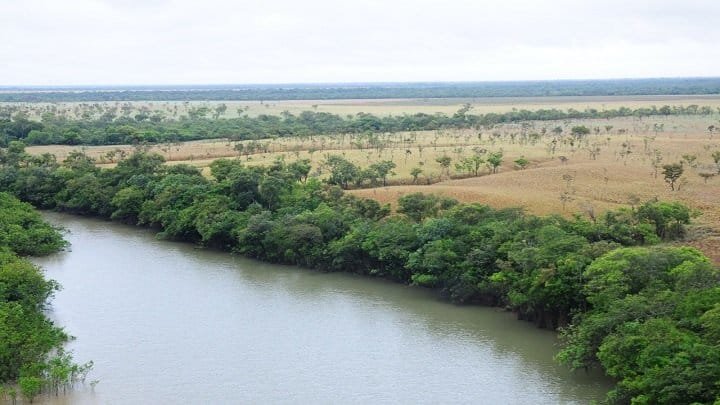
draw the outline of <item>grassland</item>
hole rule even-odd
[[[223,157],[238,158],[250,165],[265,164],[278,160],[310,159],[313,165],[312,176],[325,177],[328,169],[322,165],[328,154],[338,154],[363,168],[377,161],[392,160],[397,164],[388,187],[352,190],[354,194],[393,204],[400,195],[418,191],[443,194],[465,202],[481,202],[497,207],[520,206],[535,214],[599,215],[605,210],[654,198],[684,201],[699,213],[690,243],[700,247],[720,263],[720,175],[704,180],[699,174],[718,171],[710,154],[720,149],[720,135],[707,132],[710,125],[720,126],[718,115],[552,121],[509,124],[481,130],[455,130],[384,134],[373,140],[351,135],[320,136],[236,142],[221,140],[155,145],[149,148],[165,156],[170,164],[186,163],[194,165],[209,173],[208,166],[213,160]],[[720,97],[597,97],[589,98],[486,100],[472,102],[477,112],[506,111],[515,108],[613,108],[671,104],[720,106]],[[424,111],[453,112],[466,100],[438,100],[324,101],[315,109],[336,113],[370,112],[384,114]],[[453,164],[479,151],[503,152],[504,160],[498,174],[490,174],[484,168],[479,177],[461,178],[468,174],[456,171]],[[122,153],[129,153],[134,146],[89,146],[82,149],[103,165],[112,166]],[[663,178],[661,165],[683,161],[684,155],[697,157],[693,164],[687,163],[677,191],[672,191]],[[316,103],[295,101],[252,105],[247,114],[306,110]],[[35,146],[27,149],[32,154],[55,153],[61,160],[77,146]],[[577,125],[585,125],[594,131],[580,142],[571,143],[570,129]],[[453,160],[448,173],[435,160],[441,156],[448,156]],[[521,157],[531,161],[525,170],[519,170],[513,161]],[[423,172],[414,180],[410,173],[413,168],[420,168]],[[241,142],[246,152],[239,154],[235,148]],[[175,103],[187,109],[198,103]],[[592,147],[600,150],[594,158],[589,152]],[[551,131],[557,127],[564,129],[560,135]],[[228,113],[234,109],[227,103]]]
[[[43,112],[53,109],[64,112],[70,117],[81,118],[84,112],[92,111],[93,106],[116,107],[120,110],[128,108],[130,116],[141,112],[154,112],[158,111],[171,118],[187,115],[189,110],[206,106],[211,112],[221,105],[228,107],[220,117],[231,118],[241,115],[256,116],[263,114],[278,115],[285,111],[295,114],[308,110],[342,115],[355,114],[362,112],[380,116],[419,113],[433,114],[437,113],[452,114],[467,102],[473,106],[472,112],[481,114],[506,112],[515,109],[525,109],[530,110],[554,108],[583,110],[587,108],[604,109],[623,107],[634,108],[667,105],[694,105],[720,107],[720,95],[690,95],[688,96],[603,96],[589,97],[579,96],[557,97],[504,97],[432,99],[307,100],[273,101],[266,102],[256,101],[193,101],[189,102],[177,101],[85,102],[35,103],[0,103],[0,106],[11,106],[33,118],[39,118]]]

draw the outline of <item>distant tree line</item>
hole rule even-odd
[[[296,115],[286,112],[280,115],[243,116],[236,118],[226,118],[209,117],[210,111],[207,107],[199,108],[176,120],[170,120],[162,116],[143,113],[133,116],[107,113],[98,118],[76,120],[50,113],[45,113],[40,121],[33,120],[22,114],[0,116],[0,146],[7,146],[11,140],[21,140],[30,145],[60,144],[73,145],[101,145],[155,143],[224,138],[236,140],[261,139],[283,137],[307,137],[326,134],[379,133],[460,128],[482,128],[507,123],[577,119],[603,119],[619,117],[637,117],[683,115],[711,115],[720,112],[710,107],[694,105],[629,108],[623,107],[608,110],[586,109],[582,111],[573,109],[563,110],[556,109],[518,110],[501,113],[470,114],[471,106],[467,104],[452,115],[419,113],[396,116],[378,116],[366,113],[360,113],[344,117],[330,113],[306,111]]]
[[[78,87],[28,87],[10,87],[0,88],[0,102],[121,101],[156,101],[259,100],[311,100],[336,99],[435,98],[516,97],[561,96],[611,96],[634,95],[691,95],[720,93],[720,78],[653,78],[648,79],[578,80],[483,82],[458,82],[326,84],[249,85],[152,86]]]
[[[24,152],[23,144],[15,141],[0,156],[0,190],[7,190],[38,207],[100,217],[155,228],[161,237],[216,247],[271,262],[300,265],[327,271],[346,271],[432,288],[455,303],[477,303],[506,307],[516,312],[518,317],[548,328],[559,328],[564,345],[557,359],[574,368],[601,367],[618,382],[607,398],[616,403],[713,403],[720,393],[720,272],[701,252],[690,247],[654,246],[681,238],[692,215],[689,209],[680,203],[651,201],[634,208],[625,208],[589,218],[536,217],[515,209],[494,209],[482,204],[460,204],[452,199],[417,193],[400,197],[396,215],[386,205],[344,194],[340,188],[306,176],[310,168],[299,163],[285,164],[281,159],[266,167],[247,167],[239,160],[217,160],[211,164],[212,178],[204,177],[197,168],[185,165],[163,165],[163,157],[140,150],[120,161],[114,169],[100,169],[82,152],[73,152],[64,162],[57,162],[53,155],[31,156]]]

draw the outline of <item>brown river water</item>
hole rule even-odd
[[[198,249],[191,245],[157,240],[151,231],[103,221],[45,212],[46,219],[67,229],[71,250],[33,261],[45,268],[47,276],[63,284],[50,309],[50,317],[78,338],[69,345],[78,361],[94,360],[95,366],[88,380],[100,380],[94,388],[81,385],[65,396],[41,398],[38,404],[255,404],[278,403],[309,404],[448,403],[497,404],[587,403],[602,398],[612,382],[598,374],[573,373],[552,361],[557,349],[556,334],[514,319],[512,314],[493,308],[449,305],[427,290],[349,274],[326,273],[259,262],[220,252]]]

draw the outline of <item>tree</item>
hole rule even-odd
[[[480,154],[475,153],[471,156],[463,158],[460,162],[459,167],[467,171],[475,176],[478,176],[480,169],[485,161]]]
[[[8,146],[6,150],[0,150],[0,164],[7,166],[19,166],[21,162],[25,161],[30,156],[25,151],[25,143],[21,141],[11,141]]]
[[[423,171],[422,169],[418,167],[413,167],[415,168],[412,168],[410,173],[413,178],[413,184],[417,184],[418,179],[419,175],[423,173]]]
[[[227,105],[223,103],[222,103],[215,107],[214,111],[214,118],[216,119],[220,117],[222,115],[224,115],[227,110]]]
[[[449,169],[451,162],[452,159],[448,156],[444,155],[435,159],[437,163],[439,163],[447,175],[449,176]]]
[[[697,159],[697,155],[688,154],[684,154],[683,156],[682,154],[682,160],[686,163],[692,168],[696,168],[697,166],[697,162],[696,164]]]
[[[682,175],[684,171],[683,165],[680,163],[669,164],[663,165],[663,173],[665,181],[668,183],[673,191],[675,190],[675,185],[677,181]]]
[[[702,178],[703,178],[705,184],[707,184],[708,179],[709,179],[717,175],[717,173],[711,172],[699,172],[698,175]]]
[[[571,133],[575,138],[579,139],[586,135],[590,134],[590,129],[585,126],[581,125],[582,126],[575,126],[571,128]]]
[[[23,395],[27,398],[30,403],[33,403],[35,397],[40,393],[42,389],[43,381],[40,377],[28,376],[19,378],[18,384]]]
[[[337,155],[329,155],[326,159],[324,163],[330,169],[330,176],[327,180],[328,183],[338,185],[344,189],[348,188],[350,183],[358,178],[360,171],[358,167],[341,156]]]
[[[293,162],[287,165],[287,170],[299,181],[305,183],[312,167],[309,159],[302,159]]]
[[[387,186],[387,179],[388,175],[392,175],[396,174],[392,170],[397,166],[393,161],[387,160],[370,165],[369,169],[374,172],[377,176],[382,179],[383,186]]]
[[[716,165],[718,174],[720,174],[720,150],[719,150],[712,152],[712,155],[711,155],[715,164]]]
[[[137,224],[140,211],[143,203],[147,197],[145,193],[141,188],[135,186],[131,186],[119,190],[114,196],[111,201],[111,205],[114,210],[111,215],[111,219],[117,220],[123,222],[133,224]]]
[[[528,166],[530,162],[525,158],[522,155],[521,157],[515,160],[514,162],[517,168],[521,170],[523,170]]]
[[[493,174],[497,173],[499,167],[502,163],[503,159],[503,154],[502,150],[497,152],[492,152],[488,155],[487,160],[488,167],[490,168]]]
[[[420,193],[413,193],[402,196],[398,201],[398,212],[406,215],[414,221],[419,222],[428,217],[436,216],[440,210],[448,209],[457,204],[457,201],[452,199],[439,197],[439,196]]]
[[[258,185],[258,193],[262,201],[267,208],[272,211],[272,210],[276,209],[280,201],[282,194],[288,190],[293,185],[281,176],[275,175],[266,175],[260,181]]]
[[[648,222],[654,225],[657,236],[665,240],[672,240],[683,236],[685,231],[683,225],[690,224],[690,209],[686,206],[678,202],[673,202],[651,201],[640,206],[637,211],[638,220]]]
[[[244,150],[245,150],[245,146],[243,143],[239,142],[234,145],[233,149],[238,153],[238,157],[243,154]]]

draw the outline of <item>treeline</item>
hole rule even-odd
[[[73,363],[71,355],[63,350],[63,346],[70,338],[62,329],[54,325],[44,313],[54,293],[60,287],[55,281],[45,279],[42,271],[23,257],[29,255],[45,255],[61,249],[67,245],[57,230],[42,220],[41,216],[29,204],[21,202],[6,192],[0,192],[0,401],[14,401],[21,394],[31,400],[43,390],[54,393],[72,386],[76,381],[84,379],[92,364],[78,365]]]
[[[77,120],[46,112],[40,121],[32,120],[21,114],[0,118],[0,146],[7,146],[11,140],[22,140],[29,145],[63,144],[72,145],[104,145],[171,142],[223,138],[235,140],[247,140],[286,137],[308,137],[313,135],[367,133],[383,133],[460,128],[488,128],[500,124],[530,121],[543,121],[577,119],[604,119],[618,117],[635,117],[685,115],[708,115],[720,113],[716,108],[694,105],[629,108],[623,107],[608,110],[586,109],[582,111],[573,109],[563,110],[555,109],[519,110],[502,113],[470,114],[471,106],[467,104],[452,115],[419,113],[396,116],[376,116],[365,112],[344,117],[330,113],[306,111],[296,115],[285,112],[281,116],[261,115],[257,117],[219,118],[219,113],[212,114],[212,110],[206,107],[198,107],[178,119],[169,119],[161,112],[142,111],[131,117],[130,113],[118,115],[117,108],[104,109],[100,115]]]
[[[259,85],[228,85],[107,87],[73,87],[61,88],[55,87],[5,88],[6,92],[0,92],[0,102],[119,101],[138,101],[283,100],[360,99],[408,98],[454,98],[499,97],[652,95],[687,95],[720,93],[720,78],[653,78],[647,79],[523,81],[489,82],[368,83]]]
[[[196,168],[185,165],[165,166],[161,156],[140,151],[119,162],[114,169],[100,169],[84,154],[76,151],[60,164],[52,155],[28,156],[17,141],[0,155],[0,187],[37,206],[156,228],[162,237],[223,249],[271,262],[300,265],[327,271],[345,271],[433,288],[455,303],[477,303],[507,307],[517,313],[518,317],[548,328],[560,328],[565,345],[558,359],[574,368],[601,367],[619,382],[608,398],[617,403],[713,403],[720,394],[720,273],[701,252],[689,247],[658,247],[652,245],[681,238],[691,217],[690,209],[679,203],[652,201],[633,208],[614,210],[595,218],[536,217],[515,209],[494,209],[481,204],[460,204],[454,200],[430,195],[410,194],[399,199],[397,214],[377,202],[347,195],[338,187],[307,178],[307,166],[277,161],[268,167],[247,167],[239,160],[217,160],[211,164],[212,179],[204,177]]]

